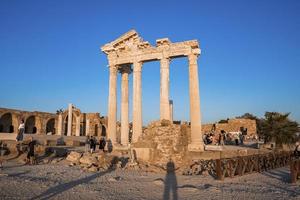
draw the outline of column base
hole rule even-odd
[[[201,152],[205,151],[204,150],[204,144],[202,143],[195,143],[191,144],[188,144],[188,151]]]

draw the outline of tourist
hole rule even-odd
[[[235,141],[235,143],[238,147],[239,143],[239,133],[235,133],[234,137]]]
[[[296,142],[296,146],[294,152],[294,156],[296,157],[300,157],[300,143],[298,142]]]
[[[241,132],[239,135],[240,143],[241,145],[245,144],[243,143],[244,141],[244,136]]]
[[[89,136],[86,136],[85,145],[85,152],[88,152],[89,150]]]
[[[225,136],[225,131],[223,130],[221,130],[221,132],[219,136],[219,145],[224,146]]]
[[[23,139],[23,135],[25,131],[25,126],[24,121],[22,118],[21,123],[19,126],[18,131],[19,129],[16,139],[16,141],[22,141]]]
[[[95,141],[93,136],[91,136],[89,140],[90,150],[90,151],[92,154],[95,149],[95,145],[96,147]]]
[[[106,143],[106,142],[104,137],[102,135],[99,142],[99,150],[103,150],[101,151],[105,152],[105,149],[104,151]]]
[[[34,148],[36,144],[36,141],[32,139],[34,138],[30,137],[30,141],[28,145],[28,149],[29,147],[27,155],[27,160],[31,165],[35,163],[35,157],[34,159],[35,155],[34,152]]]
[[[4,161],[3,157],[5,152],[4,145],[2,141],[0,141],[0,169],[4,168],[3,167],[3,159]]]

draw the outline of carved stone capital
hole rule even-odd
[[[131,65],[129,64],[125,65],[121,65],[119,68],[119,72],[122,74],[125,73],[130,74],[132,72]]]
[[[109,66],[109,70],[111,75],[116,75],[118,70],[117,66],[115,65],[111,65],[113,66]]]
[[[141,72],[143,63],[141,61],[137,61],[133,63],[133,72]]]

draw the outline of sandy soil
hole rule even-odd
[[[263,199],[290,199],[300,199],[300,183],[294,184],[289,184],[288,168],[282,168],[261,174],[253,174],[231,179],[229,178],[223,182],[215,180],[211,177],[205,176],[189,176],[175,175],[174,173],[162,174],[149,173],[137,170],[112,170],[94,173],[86,172],[75,166],[69,167],[67,162],[63,161],[55,164],[39,165],[32,166],[26,165],[21,165],[15,162],[11,161],[4,164],[4,168],[0,172],[0,199],[86,199],[108,199],[112,200],[117,199],[129,199],[133,200],[146,199],[161,199],[165,200],[170,199]]]

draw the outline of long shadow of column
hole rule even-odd
[[[177,187],[177,180],[175,172],[175,166],[174,162],[170,159],[166,166],[167,170],[167,174],[166,174],[164,183],[165,185],[164,189],[163,200],[167,200],[171,199],[171,193],[173,197],[173,200],[178,200]]]
[[[101,172],[96,173],[87,177],[72,181],[58,185],[54,187],[50,188],[41,194],[35,197],[31,198],[31,200],[39,199],[44,200],[49,199],[55,196],[81,184],[87,183],[107,173],[109,173],[114,170],[112,169],[108,169],[107,171]]]

